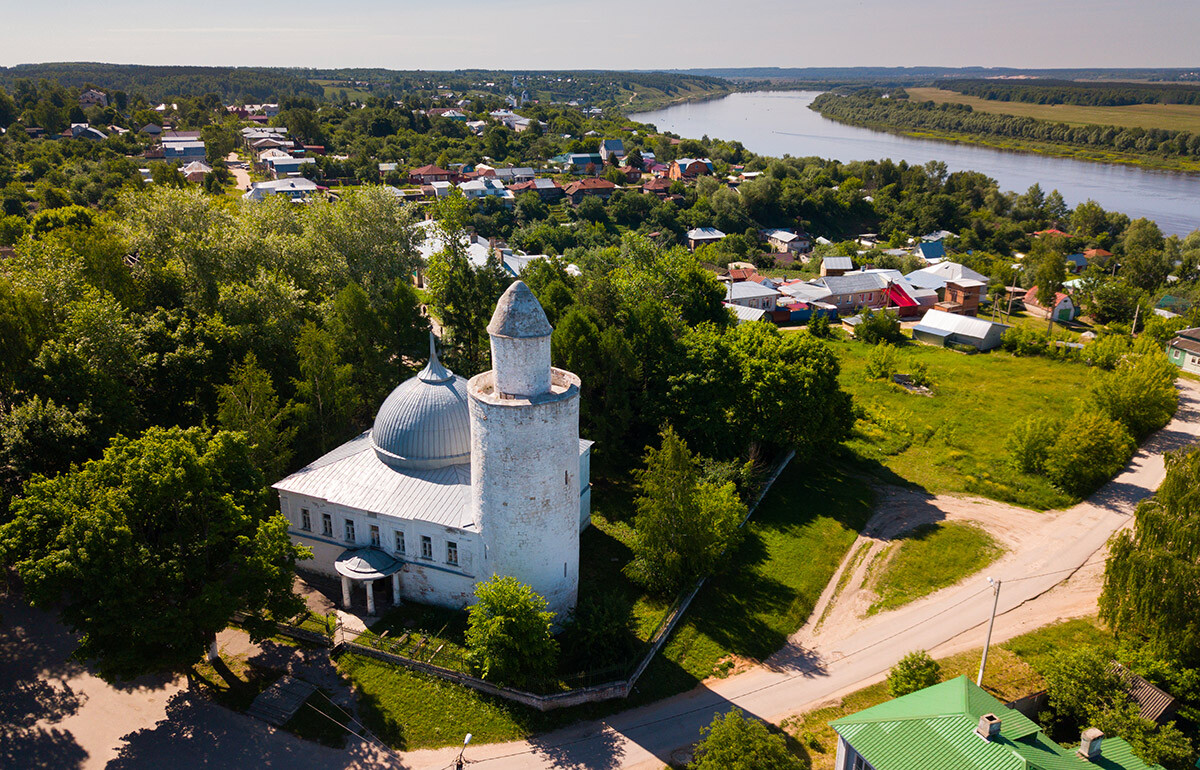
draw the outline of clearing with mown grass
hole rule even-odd
[[[1040,357],[1016,357],[999,350],[972,355],[910,342],[899,346],[900,373],[907,373],[917,362],[925,364],[934,383],[933,397],[914,395],[891,383],[866,378],[866,364],[873,347],[857,341],[834,340],[829,343],[842,365],[840,385],[854,397],[857,415],[853,433],[844,446],[867,464],[875,464],[886,482],[914,485],[930,493],[973,494],[1038,510],[1066,507],[1076,501],[1040,477],[1012,469],[1005,444],[1015,423],[1029,416],[1064,419],[1071,415],[1091,373],[1086,365]]]
[[[974,110],[983,113],[1018,116],[1076,125],[1109,125],[1125,128],[1162,129],[1200,132],[1200,105],[1166,104],[1145,104],[1121,106],[1094,106],[1061,104],[1057,105],[991,100],[936,88],[906,88],[910,100],[916,102],[928,101],[968,105]]]
[[[900,546],[895,551],[876,580],[875,587],[878,598],[869,608],[868,615],[896,608],[958,582],[963,578],[977,572],[993,562],[1003,553],[1003,548],[987,532],[975,525],[956,522],[943,522],[923,525],[903,535]]]
[[[983,688],[1004,703],[1044,689],[1044,682],[1041,673],[1055,650],[1070,649],[1074,645],[1112,645],[1112,634],[1101,628],[1094,618],[1060,622],[1017,637],[1004,644],[993,646],[989,655]],[[812,770],[833,770],[838,736],[828,723],[891,699],[886,680],[851,693],[832,704],[783,721],[783,728],[796,739],[795,750],[810,761]],[[983,650],[977,649],[937,660],[941,667],[943,681],[965,674],[974,681]]]

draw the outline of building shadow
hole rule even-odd
[[[107,765],[108,770],[140,770],[144,768],[169,767],[173,770],[221,767],[285,767],[290,769],[364,767],[380,766],[403,768],[394,755],[389,755],[386,762],[378,749],[353,738],[345,750],[327,748],[258,722],[249,717],[226,709],[191,691],[181,691],[169,701],[164,718],[155,725],[126,735],[118,756]]]

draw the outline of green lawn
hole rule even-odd
[[[927,595],[941,588],[952,585],[992,563],[1003,553],[1002,547],[982,529],[973,525],[954,522],[923,525],[905,535],[899,547],[879,576],[875,587],[879,598],[868,610],[868,615],[898,607]]]
[[[683,691],[711,675],[725,676],[739,660],[761,661],[782,647],[788,637],[808,619],[820,595],[870,515],[875,497],[866,483],[843,467],[795,462],[782,474],[747,526],[746,538],[731,563],[736,566],[706,584],[666,646],[639,684],[640,700],[649,700]]]
[[[290,720],[284,724],[283,728],[303,738],[334,748],[341,748],[345,746],[346,738],[349,734],[345,725],[350,724],[350,730],[361,731],[356,725],[351,724],[347,714],[331,702],[324,690],[318,690],[307,700]]]
[[[1044,688],[1044,682],[1039,672],[1053,652],[1081,644],[1111,644],[1112,636],[1097,625],[1095,619],[1078,619],[1050,625],[1015,638],[1004,644],[993,646],[989,654],[983,688],[1002,701],[1006,703]],[[811,760],[813,770],[833,770],[837,738],[829,722],[889,700],[886,681],[853,692],[830,706],[814,710],[784,721],[783,726],[796,739],[797,751]],[[977,674],[981,656],[981,648],[938,660],[944,681],[965,674],[973,681]]]
[[[933,397],[913,395],[889,383],[865,378],[865,366],[872,347],[862,343],[837,339],[829,343],[842,364],[841,385],[853,396],[860,413],[847,448],[889,482],[910,484],[933,493],[970,493],[1035,509],[1066,507],[1074,501],[1043,478],[1015,471],[1008,465],[1005,444],[1015,422],[1025,416],[1068,417],[1089,377],[1088,366],[1040,357],[1018,358],[998,350],[986,354],[970,355],[910,342],[900,347],[900,373],[905,373],[917,362],[924,362],[935,384]]]

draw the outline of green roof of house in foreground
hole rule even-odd
[[[1083,770],[1088,767],[1109,770],[1163,770],[1159,765],[1148,765],[1133,755],[1128,743],[1117,737],[1104,737],[1100,757],[1091,761],[1081,759],[1073,749],[1064,749],[1045,736],[1038,725],[1017,711],[1007,707],[963,676],[884,703],[834,721],[831,726],[877,770]],[[990,712],[1001,719],[1000,735],[989,742],[975,733],[979,718]]]

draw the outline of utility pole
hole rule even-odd
[[[994,593],[994,602],[991,616],[989,621],[985,645],[977,678],[977,686],[982,686],[982,683],[993,629],[995,617],[998,605],[998,599],[1001,585],[1001,581],[995,580],[989,576],[988,582],[992,585]]]

